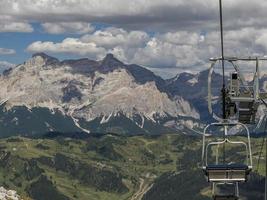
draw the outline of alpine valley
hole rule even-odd
[[[7,199],[64,200],[201,200],[207,200],[211,198],[210,189],[199,167],[202,147],[201,135],[193,134],[202,130],[205,123],[212,120],[207,110],[207,84],[208,70],[196,74],[182,73],[171,79],[165,80],[143,67],[132,64],[128,65],[123,63],[110,54],[100,61],[94,61],[86,58],[77,60],[60,60],[42,53],[37,53],[24,63],[4,71],[0,78],[0,96],[1,102],[0,113],[0,187],[0,196]],[[262,138],[254,138],[252,140],[254,164],[259,160],[258,167],[253,172],[248,183],[240,186],[241,195],[241,200],[256,200],[263,199],[265,166],[263,160],[258,159],[260,155]],[[214,97],[219,96],[219,91],[221,75],[214,73]],[[239,149],[231,147],[226,151],[236,159]],[[266,77],[262,76],[260,84],[262,89],[265,85]],[[215,97],[214,106],[218,111],[220,102]]]
[[[0,112],[0,126],[1,136],[20,135],[38,135],[50,132],[76,132],[99,133],[114,133],[131,135],[146,134],[177,133],[175,132],[191,133],[200,130],[203,126],[202,122],[210,121],[211,117],[207,110],[207,82],[208,70],[203,71],[197,74],[181,73],[171,79],[165,80],[143,67],[134,64],[126,65],[109,53],[102,61],[94,61],[86,58],[75,60],[60,60],[42,53],[37,53],[24,63],[4,71],[0,78],[0,97],[1,103]],[[215,73],[213,78],[214,95],[219,96],[221,75]],[[260,83],[262,88],[265,83],[265,76]]]

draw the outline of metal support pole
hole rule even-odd
[[[226,119],[226,113],[225,106],[226,108],[225,104],[226,102],[225,100],[226,96],[225,92],[226,94],[225,87],[225,67],[224,63],[225,65],[224,54],[224,48],[223,31],[223,27],[222,6],[222,0],[219,0],[220,14],[220,29],[221,43],[221,47],[222,61],[221,59],[222,65],[223,80],[223,84],[221,92],[222,92],[222,105],[223,103],[222,107],[223,119]]]
[[[266,145],[265,154],[265,198],[263,199],[267,200],[267,135],[265,135],[265,147]]]

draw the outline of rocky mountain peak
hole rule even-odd
[[[45,53],[41,52],[39,52],[34,54],[33,53],[32,58],[37,57],[39,57],[37,56],[44,58],[42,59],[50,60],[54,60],[58,61],[58,59],[54,57],[50,56]]]
[[[31,64],[40,64],[45,65],[58,64],[59,62],[60,61],[56,58],[48,55],[42,52],[37,53],[33,54],[31,60],[29,61],[33,63]]]
[[[120,61],[111,54],[107,54],[103,60],[99,61],[94,61],[87,58],[60,61],[43,53],[38,53],[33,55],[31,59],[15,68],[13,72],[8,76],[0,77],[0,84],[4,86],[0,90],[0,99],[8,99],[8,104],[4,106],[9,110],[14,109],[20,106],[24,106],[28,109],[44,109],[48,108],[52,113],[61,113],[72,120],[76,130],[81,130],[87,132],[99,131],[98,127],[103,127],[103,132],[111,130],[104,128],[111,126],[107,123],[120,123],[114,125],[114,127],[121,126],[121,116],[118,114],[122,112],[128,124],[124,130],[129,130],[129,125],[151,131],[153,127],[161,126],[165,131],[165,122],[169,120],[177,120],[184,117],[189,117],[195,120],[199,117],[196,110],[184,99],[175,94],[174,96],[169,95],[169,91],[165,87],[165,81],[147,69],[137,65],[127,65]],[[44,125],[44,130],[54,130],[52,125]],[[177,83],[172,86],[177,88]]]
[[[104,59],[102,60],[109,59],[114,59],[115,58],[113,54],[111,53],[107,53]]]
[[[123,62],[120,61],[116,58],[115,58],[113,54],[110,53],[105,56],[105,57],[102,61],[100,65],[100,71],[104,73],[111,71],[112,71],[118,68],[123,67],[125,66]]]
[[[98,66],[99,64],[99,62],[97,61],[92,60],[88,58],[81,58],[79,59],[69,59],[61,61],[61,64],[69,65],[73,67],[80,66]]]

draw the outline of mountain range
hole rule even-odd
[[[125,64],[111,54],[107,54],[103,60],[96,61],[86,58],[74,60],[65,60],[61,61],[44,53],[37,53],[24,63],[4,71],[0,77],[0,98],[1,102],[0,129],[2,136],[18,135],[37,135],[49,132],[74,132],[134,134],[155,134],[173,132],[180,132],[187,133],[201,129],[204,123],[210,121],[211,117],[207,110],[207,85],[208,69],[197,74],[183,73],[177,75],[173,78],[165,80],[143,67],[133,64]],[[218,96],[222,75],[213,73],[214,96]],[[265,83],[265,76],[261,82],[262,87]]]

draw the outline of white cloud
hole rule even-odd
[[[133,59],[134,62],[140,62],[144,65],[146,65],[156,67],[183,67],[190,66],[201,65],[203,64],[201,60],[197,55],[198,51],[197,47],[190,45],[183,44],[179,45],[168,42],[155,37],[150,40],[144,48],[140,48],[136,53]]]
[[[220,52],[218,1],[204,0],[137,0],[133,1],[125,0],[81,0],[77,1],[71,0],[26,0],[22,1],[14,0],[0,0],[0,31],[19,31],[30,32],[34,30],[29,23],[40,23],[45,31],[52,34],[71,33],[77,33],[84,36],[68,38],[60,42],[44,41],[37,41],[26,47],[29,52],[66,53],[98,59],[108,53],[112,53],[126,63],[135,63],[148,66],[162,68],[172,67],[182,69],[198,70],[206,68],[210,57],[220,56]],[[225,54],[231,56],[267,55],[267,25],[266,16],[267,0],[223,0],[223,7],[225,31]],[[90,23],[99,23],[109,27],[94,30]]]
[[[95,31],[94,33],[85,35],[80,38],[67,38],[59,43],[48,42],[50,41],[44,42],[38,41],[31,44],[27,47],[27,51],[32,52],[62,53],[67,53],[79,55],[86,56],[96,59],[102,58],[106,53],[113,53],[118,56],[118,58],[126,62],[130,61],[129,58],[133,56],[137,49],[143,47],[151,39],[146,32],[140,31],[132,31],[128,32],[122,29],[114,28],[108,28],[101,31]]]
[[[198,45],[203,42],[203,36],[197,33],[179,32],[163,34],[157,34],[154,36],[149,36],[146,32],[140,31],[127,31],[123,29],[112,28],[108,28],[100,31],[95,31],[94,33],[85,35],[80,38],[68,38],[59,43],[37,41],[28,46],[27,50],[31,52],[39,52],[41,51],[49,53],[68,53],[96,58],[100,58],[107,53],[112,53],[126,63],[136,63],[142,65],[157,67],[182,67],[203,64],[203,60],[198,56],[199,52]]]
[[[79,40],[80,39],[72,38],[65,38],[61,43],[45,42],[37,41],[31,44],[27,47],[27,50],[31,52],[39,52],[60,53],[66,53],[80,55],[96,58],[105,56],[105,49],[101,47],[97,47],[95,43],[84,43]]]
[[[97,31],[92,34],[88,34],[82,37],[81,36],[81,41],[84,42],[93,42],[100,46],[107,48],[113,48],[117,46],[138,47],[139,47],[145,44],[149,39],[149,38],[148,34],[143,31],[132,31],[128,32],[122,29],[114,28],[107,28],[107,29]]]
[[[104,0],[100,1],[96,0],[82,0],[78,1],[68,0],[48,0],[44,1],[34,0],[25,0],[21,1],[13,0],[6,1],[4,0],[0,1],[1,9],[2,13],[11,13],[15,15],[21,15],[28,16],[33,15],[38,13],[41,15],[53,15],[57,14],[62,15],[67,14],[70,16],[75,15],[79,16],[82,15],[87,17],[92,16],[105,17],[103,16],[134,15],[139,15],[143,13],[146,13],[154,7],[168,6],[176,6],[184,4],[181,0],[175,1],[167,0],[156,0],[152,1],[142,0],[129,1],[121,0]]]
[[[191,33],[191,34],[186,31],[181,31],[177,32],[168,32],[162,35],[159,35],[159,39],[160,38],[166,42],[171,43],[177,45],[196,45],[203,40],[203,37],[200,37],[200,35],[196,33]]]
[[[267,51],[267,30],[266,32],[262,34],[258,37],[256,39],[255,43],[260,46],[265,50],[266,53]]]
[[[1,22],[0,20],[0,32],[33,32],[33,28],[29,23],[21,22],[14,22],[2,21],[0,17]]]
[[[100,59],[107,53],[112,53],[121,60],[127,63],[134,63],[145,66],[157,68],[177,68],[172,71],[186,70],[197,71],[202,70],[208,67],[210,57],[220,56],[220,46],[219,33],[216,31],[211,31],[205,34],[197,32],[181,31],[162,33],[158,33],[150,35],[143,31],[127,31],[123,29],[115,28],[107,28],[105,29],[96,31],[93,33],[85,35],[79,38],[68,38],[58,43],[48,42],[35,42],[28,46],[27,50],[31,52],[64,53],[69,53],[82,56],[86,56],[95,59]],[[243,29],[232,31],[234,30],[225,31],[225,54],[229,56],[265,55],[267,52],[267,29],[243,28]]]
[[[163,28],[166,30],[179,30],[183,29],[187,31],[201,29],[218,29],[218,1],[204,0],[137,0],[133,1],[127,0],[81,0],[77,1],[71,0],[47,0],[43,1],[37,0],[25,0],[21,1],[15,0],[0,0],[0,13],[11,17],[18,20],[24,20],[28,22],[54,23],[63,22],[83,22],[90,23],[94,22],[105,23],[111,25],[119,25],[120,27],[134,29],[158,29]],[[267,2],[264,0],[223,0],[225,26],[232,29],[236,29],[242,27],[267,27],[266,16]]]
[[[42,26],[47,33],[55,34],[70,33],[82,34],[89,33],[94,31],[94,27],[92,27],[89,23],[77,22],[60,22],[58,23],[43,23]]]
[[[9,55],[14,54],[17,52],[13,49],[1,48],[0,49],[0,55]]]

